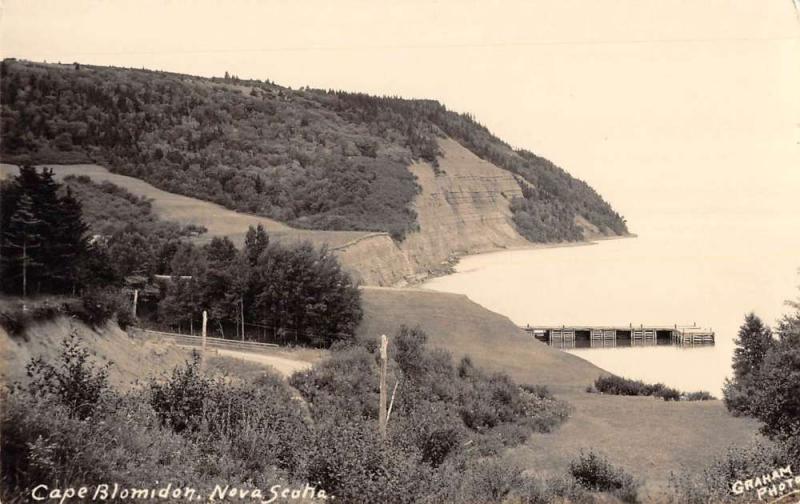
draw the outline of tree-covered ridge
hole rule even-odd
[[[437,102],[308,89],[292,90],[268,82],[202,78],[152,71],[73,65],[50,65],[6,60],[1,64],[2,156],[11,161],[28,155],[34,161],[65,162],[94,161],[107,165],[112,171],[141,178],[163,189],[212,201],[233,209],[271,217],[301,228],[344,230],[389,231],[397,240],[418,226],[411,204],[419,189],[407,166],[416,158],[436,164],[437,137],[450,136],[480,156],[530,182],[524,200],[513,205],[514,219],[521,233],[533,241],[553,241],[582,239],[573,217],[578,213],[602,230],[619,234],[626,232],[624,221],[588,186],[547,161],[525,151],[515,151],[467,115],[453,113]]]

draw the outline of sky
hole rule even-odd
[[[626,217],[634,231],[646,230],[650,217],[675,212],[748,212],[783,219],[800,232],[800,108],[800,17],[791,0],[596,0],[485,1],[463,0],[415,1],[198,0],[4,0],[0,51],[4,57],[146,68],[218,77],[226,71],[244,78],[268,79],[292,87],[308,86],[439,100],[455,111],[470,113],[508,143],[541,154],[590,183]]]

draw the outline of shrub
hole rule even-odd
[[[510,497],[504,503],[509,504],[549,504],[555,502],[566,502],[576,504],[587,504],[595,502],[591,495],[571,477],[565,476],[546,478],[523,476],[522,481],[512,492]]]
[[[318,485],[335,497],[337,501],[370,504],[377,502],[410,503],[419,502],[428,491],[428,482],[431,473],[414,452],[402,449],[393,443],[384,443],[379,439],[375,422],[356,418],[349,418],[343,410],[335,417],[323,419],[317,424],[316,434],[310,448],[307,480]]]
[[[671,474],[669,480],[669,496],[671,501],[677,504],[696,504],[751,501],[758,501],[756,492],[747,492],[751,495],[736,495],[732,493],[732,485],[737,481],[743,481],[764,474],[771,474],[776,467],[784,467],[787,463],[787,454],[777,445],[762,440],[743,446],[729,448],[726,454],[717,457],[701,472],[686,472],[678,474]]]
[[[555,399],[552,393],[546,385],[541,385],[521,384],[520,387],[521,389],[534,395],[542,399]]]
[[[193,351],[191,361],[187,361],[183,367],[176,367],[173,371],[171,377],[163,383],[151,380],[149,401],[151,406],[161,420],[162,424],[169,427],[179,433],[187,429],[194,431],[199,428],[204,404],[210,396],[212,381],[200,373],[199,364],[199,355]]]
[[[60,304],[51,302],[46,300],[41,302],[27,300],[4,304],[0,312],[0,326],[4,328],[11,336],[20,336],[33,322],[41,322],[51,320],[63,312],[63,308]]]
[[[420,452],[421,461],[435,468],[441,465],[447,457],[459,451],[467,436],[467,431],[460,418],[454,406],[439,401],[433,402],[422,399],[414,405],[413,409],[406,410],[402,416],[392,415],[390,426],[390,435],[395,442],[402,445],[413,446]]]
[[[95,366],[89,359],[89,352],[81,346],[75,332],[73,332],[62,341],[61,348],[55,365],[45,362],[41,357],[33,359],[25,366],[30,382],[27,389],[33,397],[51,396],[66,408],[70,415],[82,419],[91,416],[103,397],[109,391],[107,365],[100,367]]]
[[[305,445],[310,437],[310,430],[294,400],[281,379],[271,375],[263,375],[250,384],[234,385],[222,379],[207,378],[199,371],[199,362],[195,354],[193,360],[174,370],[172,375],[165,383],[151,382],[149,401],[162,424],[203,446],[206,452],[229,458],[241,464],[246,471],[264,471],[273,466],[294,474],[303,472],[306,461]]]
[[[622,469],[614,466],[605,457],[590,450],[587,455],[581,452],[578,458],[570,462],[569,470],[571,474],[580,485],[587,489],[594,491],[609,492],[625,502],[632,503],[638,502],[638,489],[639,483],[635,482],[634,478]]]
[[[513,490],[522,484],[522,473],[520,468],[506,461],[495,459],[485,459],[468,464],[458,481],[462,488],[459,502],[470,503],[484,502],[489,503],[502,502],[510,495]]]
[[[689,400],[704,400],[715,399],[707,392],[682,393],[678,390],[660,383],[654,384],[647,384],[640,380],[633,380],[611,375],[599,376],[595,381],[594,386],[598,392],[615,395],[636,396],[649,396],[660,397],[666,401]],[[588,386],[586,392],[592,391],[592,386]]]
[[[668,387],[664,387],[660,389],[654,394],[651,394],[662,398],[666,401],[676,401],[680,400],[682,396],[680,391],[676,389]]]
[[[685,400],[692,401],[698,401],[715,400],[716,398],[707,391],[699,391],[697,392],[688,393],[684,396]]]
[[[98,327],[106,322],[119,312],[123,312],[129,309],[118,291],[112,288],[87,288],[82,292],[78,302],[70,302],[65,305],[67,312],[74,316],[91,327]],[[123,325],[131,318],[123,315]]]

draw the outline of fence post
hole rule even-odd
[[[387,392],[386,388],[387,368],[388,353],[387,349],[388,345],[388,339],[384,333],[381,337],[380,358],[381,356],[380,381],[379,419],[379,429],[382,439],[385,440],[387,436]]]

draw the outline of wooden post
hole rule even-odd
[[[138,294],[138,289],[134,289],[132,315],[134,319],[137,317]]]
[[[381,336],[380,358],[381,356],[380,379],[379,420],[379,430],[381,437],[385,440],[387,436],[387,395],[386,384],[387,372],[388,350],[388,340],[385,334]]]
[[[201,362],[201,370],[205,370],[207,341],[207,313],[204,309],[202,316],[202,339]]]

